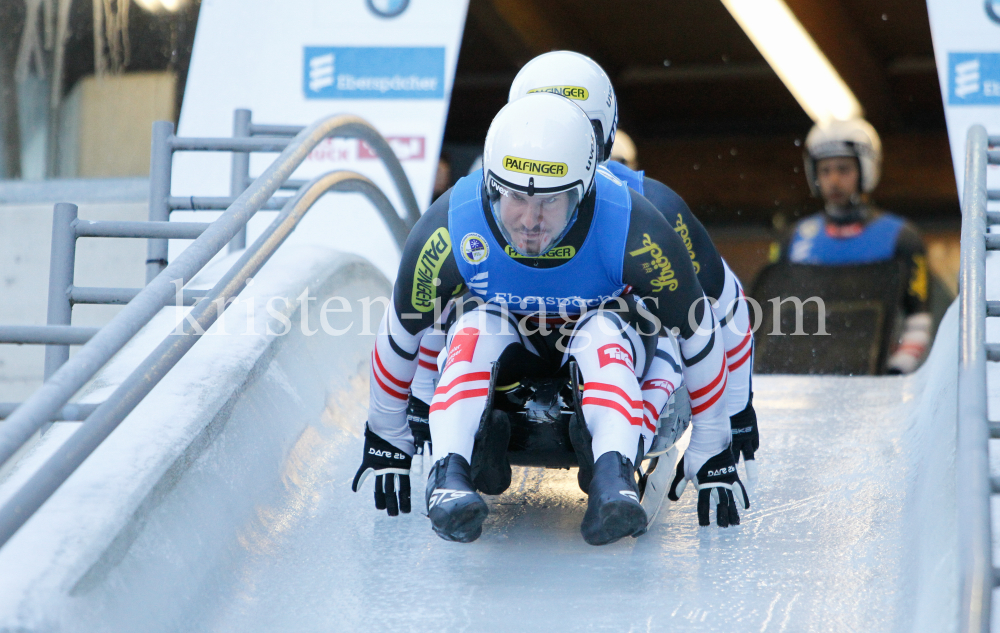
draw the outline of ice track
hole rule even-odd
[[[470,545],[447,544],[433,534],[424,513],[422,476],[414,476],[414,514],[393,519],[373,509],[370,481],[360,495],[349,487],[359,461],[367,386],[364,344],[336,362],[312,361],[309,367],[331,370],[324,399],[295,406],[302,425],[291,434],[271,428],[286,423],[280,407],[237,404],[229,419],[139,521],[128,522],[129,539],[54,579],[25,583],[20,596],[0,598],[0,630],[193,630],[241,633],[284,631],[547,631],[892,632],[953,630],[957,596],[954,487],[955,386],[958,312],[952,307],[941,328],[930,360],[918,374],[909,378],[755,377],[754,386],[761,433],[760,479],[751,489],[753,506],[734,529],[698,528],[691,488],[678,504],[667,503],[648,535],[599,548],[585,545],[578,530],[586,505],[572,471],[516,469],[510,491],[490,500],[491,513],[481,539]],[[288,343],[260,373],[285,372],[295,385],[294,364],[305,348]],[[20,586],[9,579],[18,572],[0,567],[0,589]],[[18,559],[3,551],[0,562]]]
[[[755,506],[736,529],[698,528],[692,493],[665,510],[650,534],[598,549],[584,544],[578,530],[586,506],[573,472],[518,468],[511,490],[493,499],[483,538],[469,547],[439,541],[421,513],[393,520],[372,511],[370,495],[346,495],[361,444],[354,441],[318,450],[333,467],[318,485],[314,506],[295,528],[272,539],[260,525],[250,528],[273,549],[242,560],[232,587],[210,600],[210,630],[239,632],[252,630],[521,631],[906,631],[914,625],[921,582],[945,584],[955,576],[947,561],[952,545],[946,538],[920,542],[928,527],[921,520],[948,526],[954,522],[917,515],[918,486],[930,484],[916,468],[924,463],[920,442],[946,440],[947,433],[924,433],[896,420],[919,404],[919,380],[867,379],[764,378],[756,384],[766,450],[760,459],[763,475],[754,493]],[[923,509],[945,513],[953,506],[936,501]],[[949,468],[947,455],[929,456],[941,468]],[[922,563],[951,578],[929,578]],[[917,549],[941,547],[925,562]],[[290,490],[288,505],[268,512],[288,512],[297,495]],[[938,608],[946,607],[948,598],[937,596]]]

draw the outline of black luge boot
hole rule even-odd
[[[479,430],[476,435],[473,452],[473,462],[471,466],[471,476],[475,489],[489,495],[500,495],[509,488],[512,478],[512,471],[507,454],[510,437],[510,422],[507,414],[499,410],[487,410],[482,419]]]
[[[613,451],[604,454],[594,463],[592,479],[590,483],[588,507],[581,526],[581,530],[584,540],[590,545],[600,545],[612,543],[626,536],[638,536],[646,532],[647,515],[640,503],[633,465],[630,460],[619,453]]]
[[[442,538],[449,541],[467,543],[475,540],[482,534],[482,525],[488,515],[488,506],[471,485],[471,468],[465,458],[458,454],[451,453],[435,463],[430,470],[426,490],[426,497],[428,512],[434,531]]]

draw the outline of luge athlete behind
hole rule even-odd
[[[376,506],[395,514],[409,510],[409,467],[415,444],[405,417],[409,386],[417,367],[420,337],[439,317],[433,307],[467,289],[474,308],[462,311],[447,331],[446,359],[429,410],[430,432],[436,458],[428,479],[425,498],[434,531],[445,540],[469,542],[479,537],[489,508],[477,492],[470,465],[478,459],[503,460],[503,455],[476,454],[476,433],[489,404],[492,364],[524,372],[556,372],[572,360],[580,372],[582,421],[570,434],[580,467],[579,483],[590,498],[581,529],[586,542],[597,545],[644,533],[647,518],[638,498],[634,465],[644,454],[642,380],[654,356],[657,336],[673,328],[678,334],[685,378],[692,396],[692,438],[672,488],[675,497],[690,479],[699,490],[699,522],[708,525],[710,493],[718,493],[717,521],[721,527],[739,522],[737,502],[746,507],[749,502],[736,473],[725,394],[728,370],[719,327],[680,237],[649,202],[598,166],[597,140],[587,115],[571,101],[551,94],[533,94],[507,105],[494,119],[485,143],[483,172],[464,177],[421,218],[407,241],[393,295],[393,304],[383,321],[373,354],[369,415],[364,458],[353,485],[356,491],[368,474],[376,474]]]
[[[618,114],[617,98],[609,78],[597,63],[588,57],[571,51],[553,51],[534,58],[519,71],[510,88],[509,102],[539,92],[557,94],[570,100],[584,110],[595,130],[601,166],[653,204],[681,238],[705,294],[714,299],[713,310],[720,325],[729,373],[726,391],[735,459],[742,455],[751,481],[756,478],[757,465],[755,454],[759,447],[758,425],[752,401],[753,338],[750,326],[750,314],[741,283],[720,255],[704,227],[680,196],[664,184],[609,159],[617,130]],[[648,447],[654,439],[656,423],[674,390],[679,386],[677,368],[671,361],[672,343],[665,338],[660,340],[657,353],[642,386],[644,410],[643,431]],[[427,410],[438,374],[435,361],[444,343],[444,335],[430,333],[420,341],[420,361],[409,404],[409,418],[420,447],[428,439]]]

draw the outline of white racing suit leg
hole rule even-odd
[[[447,337],[447,355],[436,390],[431,401],[429,422],[436,460],[445,457],[450,453],[460,454],[471,465],[474,441],[487,400],[492,365],[509,345],[521,343],[531,352],[536,351],[527,339],[519,334],[516,321],[495,305],[485,305],[463,314],[449,330]]]
[[[727,403],[728,395],[728,367],[725,350],[718,340],[721,336],[720,330],[711,309],[705,309],[692,337],[679,340],[684,366],[684,373],[692,408],[692,430],[690,442],[685,455],[685,468],[688,479],[692,479],[707,460],[731,445],[731,434]]]
[[[613,312],[598,310],[581,318],[570,337],[564,361],[570,356],[575,360],[583,381],[583,391],[580,403],[587,430],[591,434],[592,466],[580,463],[579,482],[588,493],[588,506],[581,525],[581,533],[585,541],[593,546],[610,543],[626,536],[638,537],[647,530],[648,516],[640,502],[639,492],[635,479],[635,465],[645,450],[641,433],[643,422],[643,400],[638,377],[645,369],[647,352],[642,339],[636,330]]]
[[[712,308],[721,329],[721,333],[725,349],[728,372],[728,379],[726,395],[728,416],[732,416],[741,412],[746,408],[750,398],[753,349],[754,345],[750,324],[749,307],[741,283],[724,261],[725,281],[722,295]]]
[[[650,449],[656,434],[658,421],[670,397],[682,383],[683,377],[680,359],[673,339],[665,336],[658,339],[655,355],[642,380],[641,389],[643,409],[643,423],[641,429],[644,440],[645,451]]]
[[[643,399],[635,367],[641,372],[645,364],[645,353],[638,333],[613,312],[599,311],[583,317],[570,335],[563,358],[564,363],[574,356],[584,380],[581,406],[592,441],[594,460],[611,450],[631,459],[635,460],[642,424]],[[517,323],[511,315],[504,316],[497,306],[484,306],[463,315],[448,332],[446,354],[441,356],[444,366],[430,408],[430,425],[436,459],[451,453],[460,454],[471,463],[474,440],[486,402],[492,365],[510,344],[520,343],[531,353],[538,353],[528,338],[518,333]]]
[[[406,411],[408,395],[416,364],[412,362],[417,354],[419,335],[410,335],[400,324],[394,310],[390,307],[383,318],[371,358],[370,379],[370,399],[368,427],[380,437],[410,455],[414,453],[413,437],[406,422]]]
[[[637,374],[642,372],[647,357],[639,334],[615,313],[599,310],[582,318],[571,335],[564,361],[570,356],[575,359],[583,378],[582,411],[588,430],[592,437],[592,447],[595,463],[605,453],[615,451],[634,462],[637,458],[643,418],[643,399]]]
[[[419,342],[418,357],[419,362],[410,388],[412,396],[427,404],[432,401],[438,378],[438,367],[437,362],[440,351],[444,348],[448,335],[443,331],[432,328],[425,331]]]
[[[411,386],[411,395],[426,404],[430,404],[438,381],[439,372],[438,357],[447,342],[447,330],[444,326],[455,307],[454,301],[449,301],[434,326],[424,331],[419,341],[418,358],[418,365]]]

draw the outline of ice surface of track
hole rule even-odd
[[[516,469],[511,490],[491,500],[491,512],[482,537],[472,546],[447,543],[434,536],[423,512],[422,483],[415,486],[414,514],[392,519],[372,509],[371,484],[357,496],[348,491],[363,446],[353,433],[329,424],[305,455],[290,455],[286,481],[304,481],[307,489],[291,484],[281,504],[260,508],[261,521],[239,528],[245,551],[219,588],[198,607],[205,630],[246,633],[252,631],[579,631],[944,631],[953,628],[956,587],[952,466],[954,427],[954,345],[946,338],[923,373],[910,378],[759,377],[754,383],[761,433],[761,477],[753,492],[753,506],[737,529],[698,528],[691,490],[679,503],[667,506],[648,535],[600,548],[585,545],[578,530],[586,505],[572,471]],[[942,337],[954,336],[954,313],[942,329]]]
[[[586,506],[572,471],[517,469],[509,492],[490,499],[491,513],[481,539],[470,545],[446,543],[433,534],[424,512],[422,476],[414,475],[414,513],[394,519],[373,510],[371,482],[358,495],[349,488],[361,458],[371,336],[333,338],[289,336],[271,343],[260,359],[228,368],[241,384],[203,431],[166,442],[158,437],[177,413],[159,412],[154,401],[97,463],[84,467],[0,553],[0,631],[208,631],[242,633],[285,631],[537,631],[897,632],[954,630],[957,608],[954,459],[957,311],[954,305],[939,330],[931,358],[915,376],[901,378],[757,376],[753,385],[761,432],[760,479],[751,489],[753,505],[737,528],[698,527],[692,489],[676,504],[667,504],[647,535],[603,547],[587,546],[578,531]],[[302,267],[297,277],[322,291],[356,298],[388,285],[352,259]],[[118,462],[140,470],[153,458],[114,453],[130,437],[151,456],[156,440],[178,456],[164,462],[156,481],[129,489],[109,464]],[[275,270],[291,297],[300,291],[291,281],[294,259]],[[198,385],[198,358],[177,377],[186,390]],[[204,348],[211,360],[236,347],[217,337]],[[111,486],[122,507],[97,511]],[[180,402],[171,391],[157,403]]]

